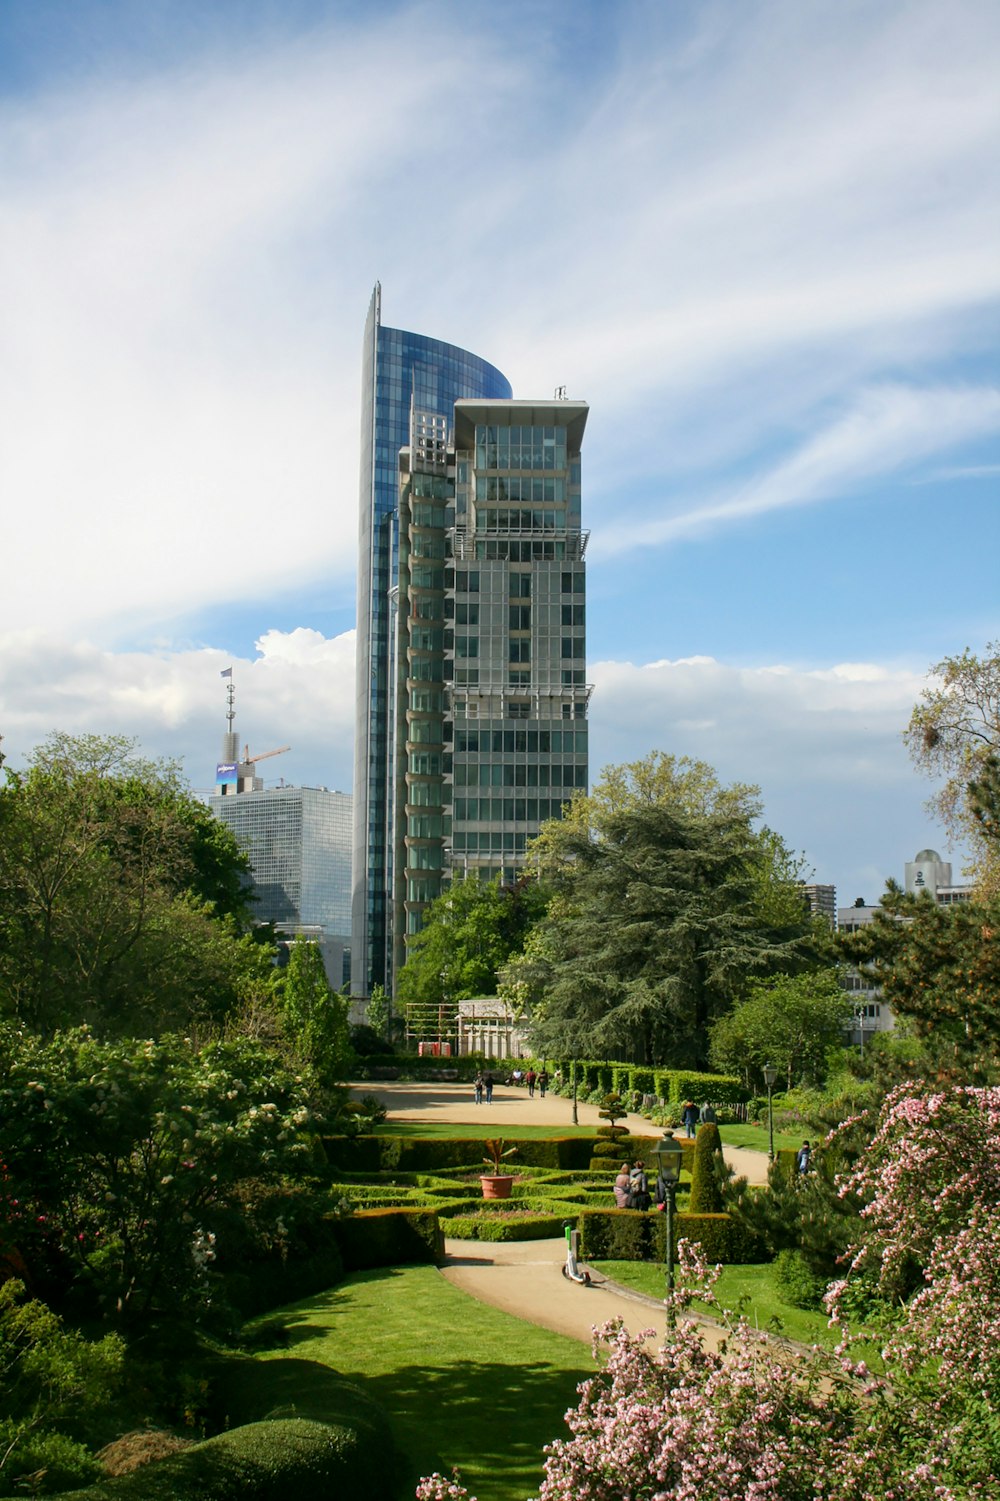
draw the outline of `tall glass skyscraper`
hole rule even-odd
[[[395,609],[399,562],[399,454],[410,442],[411,409],[441,417],[446,432],[452,425],[457,400],[511,398],[511,386],[499,370],[478,356],[438,340],[381,325],[381,288],[376,284],[369,309],[364,336],[357,609],[357,670],[352,913],[352,991],[369,996],[373,985],[391,983],[391,895],[393,887],[393,808],[395,723]]]

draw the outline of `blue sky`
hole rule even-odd
[[[997,638],[1000,475],[1000,12],[991,0],[869,0],[455,4],[7,0],[0,8],[0,253],[4,306],[0,327],[0,485],[7,520],[0,618],[0,732],[13,765],[50,729],[134,733],[150,753],[181,757],[193,786],[209,784],[225,714],[219,669],[233,662],[240,731],[255,750],[291,743],[272,775],[351,788],[360,343],[371,286],[381,280],[385,322],[459,343],[499,365],[519,395],[549,397],[558,385],[592,404],[585,445],[585,520],[591,531],[588,624],[593,770],[658,749],[705,758],[725,777],[760,783],[768,819],[846,902],[876,893],[923,844],[945,845],[899,737],[932,662]]]

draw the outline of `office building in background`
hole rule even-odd
[[[392,885],[395,671],[394,597],[398,584],[399,533],[398,528],[399,452],[409,444],[412,407],[442,419],[445,431],[451,428],[455,402],[463,398],[510,398],[511,386],[499,370],[478,356],[438,340],[381,325],[381,288],[376,285],[367,317],[363,352],[358,581],[352,921],[352,993],[370,996],[373,985],[391,983],[390,896]]]

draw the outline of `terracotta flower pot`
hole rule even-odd
[[[481,1175],[480,1180],[484,1199],[509,1199],[511,1196],[513,1176],[506,1175]]]

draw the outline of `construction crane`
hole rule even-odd
[[[246,764],[255,764],[261,760],[265,759],[290,751],[291,747],[287,745],[270,751],[253,756],[250,755],[248,745],[244,745],[242,761]]]

